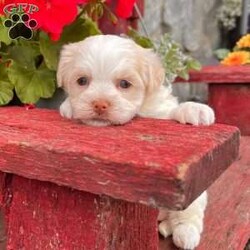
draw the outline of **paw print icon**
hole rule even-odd
[[[37,24],[36,20],[32,19],[30,19],[29,15],[25,13],[21,15],[16,13],[12,15],[11,14],[10,18],[5,20],[4,25],[5,27],[9,28],[9,37],[12,39],[16,39],[20,37],[21,37],[27,40],[31,39],[33,35],[33,33],[32,29],[34,29],[37,25]]]

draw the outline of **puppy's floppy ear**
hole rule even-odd
[[[142,72],[143,70],[142,75],[144,83],[148,92],[151,92],[159,87],[164,83],[165,79],[165,71],[158,55],[151,49],[144,49],[143,47],[142,52],[142,66],[143,64]]]
[[[73,59],[77,52],[77,44],[73,43],[72,44],[64,45],[61,50],[58,64],[57,71],[57,83],[58,87],[62,87],[65,86],[66,76],[67,78],[67,72],[71,71],[71,69],[70,65],[72,65]]]

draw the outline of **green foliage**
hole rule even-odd
[[[31,68],[23,67],[17,63],[13,63],[9,70],[9,78],[11,82],[15,87],[16,93],[22,103],[35,103],[41,98],[48,98],[52,96],[55,90],[55,71],[48,70],[47,68]]]
[[[189,76],[189,74],[188,74],[191,69],[196,70],[200,70],[201,68],[201,64],[196,60],[190,56],[184,53],[179,44],[174,41],[173,40],[168,34],[165,34],[160,41],[160,43],[156,45],[156,51],[160,56],[162,59],[163,65],[165,69],[166,73],[166,79],[168,83],[169,83],[173,82],[176,77],[178,76],[186,80],[188,80]]]
[[[214,51],[214,55],[220,60],[222,60],[227,57],[227,56],[230,52],[230,50],[225,48],[220,48],[222,49],[218,49]]]
[[[9,102],[13,97],[13,89],[14,87],[9,80],[6,65],[4,63],[0,63],[0,98],[0,106],[5,104]]]
[[[5,58],[6,60],[10,60],[14,62],[15,62],[25,68],[32,68],[32,69],[36,68],[35,62],[36,56],[37,58],[40,54],[39,45],[40,44],[32,42],[28,43],[27,41],[23,42],[20,41],[19,44],[9,47],[8,54],[2,58]]]
[[[169,34],[164,34],[159,42],[152,42],[149,38],[141,36],[134,30],[130,30],[128,34],[134,41],[140,45],[145,48],[154,48],[157,54],[161,57],[163,66],[164,66],[166,74],[166,83],[172,83],[177,76],[182,78],[188,80],[189,76],[188,72],[191,70],[201,70],[201,64],[196,60],[190,56],[184,53],[180,45],[171,38]]]
[[[154,48],[154,45],[152,41],[148,38],[144,36],[139,35],[139,34],[136,30],[132,29],[129,29],[128,34],[128,36],[134,40],[137,44],[145,48]]]
[[[36,103],[41,98],[48,98],[52,96],[56,88],[56,72],[59,54],[62,46],[67,43],[80,41],[89,36],[99,34],[101,33],[94,22],[86,17],[79,16],[70,26],[65,27],[59,41],[55,42],[51,41],[46,33],[39,31],[32,40],[25,40],[21,39],[13,40],[9,40],[7,29],[0,25],[0,58],[4,63],[0,64],[0,105],[6,105],[13,97],[13,89],[22,103]],[[0,20],[3,24],[3,19]]]
[[[11,39],[9,37],[8,32],[9,32],[7,28],[4,25],[5,18],[1,16],[0,17],[0,42],[2,42],[6,44],[7,45],[11,44]]]

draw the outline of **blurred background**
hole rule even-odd
[[[250,32],[250,0],[186,0],[144,0],[143,19],[149,36],[158,39],[164,33],[169,32],[174,40],[181,44],[184,50],[200,61],[204,65],[209,65],[218,64],[219,62],[214,52],[220,48],[232,49],[237,41],[242,35]],[[206,102],[207,98],[207,86],[204,84],[179,84],[177,83],[173,85],[174,93],[179,97],[180,101],[193,100],[202,102]],[[141,24],[139,24],[139,29],[141,33],[145,33]]]

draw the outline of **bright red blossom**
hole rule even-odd
[[[18,8],[20,3],[25,3],[32,4],[38,7],[39,9],[37,12],[29,13],[29,7],[22,10],[29,14],[31,18],[36,20],[38,25],[37,28],[42,30],[49,34],[52,40],[58,40],[63,30],[64,26],[71,24],[75,19],[77,15],[77,4],[78,0],[0,0],[0,14],[6,15],[3,10],[6,6],[10,4],[14,8]],[[11,7],[8,9],[11,10]]]
[[[41,29],[49,34],[52,40],[57,40],[59,39],[61,34],[64,27],[65,26],[71,24],[75,19],[77,15],[77,5],[76,1],[72,0],[40,0],[40,2],[38,6],[39,7],[39,11],[34,14],[33,17],[38,23],[40,29]]]
[[[65,26],[70,24],[74,21],[77,16],[77,8],[78,4],[82,4],[91,3],[91,0],[0,0],[0,15],[10,15],[10,13],[4,13],[4,7],[9,6],[9,12],[13,8],[17,10],[20,3],[24,4],[27,3],[26,8],[22,10],[29,14],[31,18],[37,21],[37,28],[42,30],[49,34],[50,38],[55,41],[59,39],[63,29]],[[119,17],[123,18],[127,18],[131,16],[134,4],[135,4],[136,0],[118,0],[116,8],[116,13]],[[37,6],[39,10],[37,12],[29,13],[30,7],[29,9],[30,4]],[[106,4],[111,4],[111,0],[106,0]]]
[[[137,0],[119,0],[117,5],[116,12],[117,15],[122,18],[129,18],[132,14],[133,8],[136,1]]]

